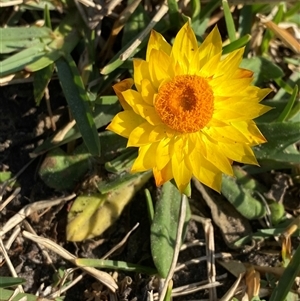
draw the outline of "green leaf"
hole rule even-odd
[[[132,177],[126,181],[120,182],[106,194],[87,194],[77,197],[68,215],[67,233],[67,240],[76,241],[80,241],[93,238],[100,235],[106,230],[118,219],[126,205],[130,202],[135,194],[149,179],[152,175],[152,172],[139,173],[131,174]]]
[[[258,127],[266,138],[268,142],[264,144],[258,146],[254,148],[255,154],[258,159],[268,159],[271,155],[283,152],[287,147],[299,141],[300,138],[299,135],[300,122],[294,122],[296,123],[288,122],[284,123],[278,122],[272,123],[258,123]]]
[[[41,100],[43,97],[46,89],[51,79],[54,69],[54,64],[51,64],[46,67],[40,70],[35,72],[34,77],[33,85],[34,91],[34,96],[36,104],[39,105]]]
[[[279,280],[278,284],[273,291],[269,301],[272,301],[285,300],[286,297],[288,293],[292,287],[294,283],[295,279],[300,272],[300,245],[298,245],[297,249],[288,265],[285,269],[280,279]]]
[[[168,11],[170,24],[176,28],[180,28],[180,18],[178,5],[176,0],[168,0],[168,6],[169,10]]]
[[[154,269],[149,267],[131,263],[126,262],[122,261],[112,260],[94,259],[80,258],[79,258],[75,260],[75,261],[78,266],[83,266],[99,268],[103,269],[104,268],[116,270],[120,270],[129,272],[144,273],[151,275],[153,275],[157,273],[158,272]]]
[[[10,277],[0,276],[0,288],[10,287],[12,286],[16,286],[21,284],[26,283],[26,280],[22,278],[12,277]],[[1,295],[0,293],[0,297],[1,299]]]
[[[239,183],[235,178],[225,175],[223,175],[222,185],[221,192],[226,198],[236,209],[239,212],[248,219],[258,219],[262,217],[266,214],[266,210],[264,204],[258,200],[251,196],[251,190],[246,189],[244,185]]]
[[[269,60],[263,57],[252,57],[254,58],[247,59],[243,59],[240,65],[241,68],[249,69],[253,71],[254,73],[254,85],[258,85],[264,82],[264,81],[268,81],[272,79],[279,78],[284,76],[284,73],[280,67],[279,67]]]
[[[39,175],[46,185],[59,191],[68,190],[74,189],[75,186],[78,182],[87,172],[90,167],[90,158],[91,156],[88,152],[84,144],[79,145],[71,155],[64,152],[61,148],[57,148],[48,152],[41,165],[39,171]]]
[[[54,40],[54,35],[50,28],[44,27],[39,27],[33,26],[31,27],[14,27],[0,28],[1,45],[0,49],[0,53],[5,54],[7,53],[18,52],[24,49],[29,48],[33,46],[39,45],[41,42],[44,46]]]
[[[99,128],[108,124],[115,115],[119,112],[121,108],[118,100],[116,96],[103,96],[96,100],[95,108],[92,114],[96,127]],[[54,142],[52,137],[45,140],[45,142],[36,148],[33,153],[36,155],[39,155],[45,152],[62,145],[70,142],[81,137],[81,133],[79,132],[78,127],[75,126],[69,130],[65,135],[63,139],[59,142]],[[101,150],[101,158],[99,159],[104,159],[106,155],[105,152],[105,137],[104,139],[104,144],[103,149],[104,147],[103,153]],[[109,132],[104,132],[99,134],[100,139]],[[121,143],[121,138],[119,135],[119,140]],[[110,160],[109,156],[107,159]],[[101,145],[102,148],[102,142]]]
[[[148,15],[145,11],[142,5],[139,5],[130,18],[126,23],[123,30],[122,45],[123,46],[125,46],[132,38],[132,37],[136,36],[142,31],[143,31],[150,21],[150,19]]]
[[[34,45],[15,54],[10,56],[4,60],[0,62],[0,77],[3,77],[9,74],[12,74],[23,69],[27,65],[32,63],[38,59],[46,55],[47,51],[46,49],[45,51],[46,46],[47,45],[41,42],[39,42]]]
[[[88,103],[89,100],[86,92],[80,75],[76,65],[74,61],[70,55],[67,56],[56,61],[57,71],[58,75],[63,91],[75,120],[84,141],[88,149],[92,155],[100,156],[100,143],[96,126],[92,116],[92,113]]]
[[[15,291],[11,290],[0,288],[0,301],[8,301],[6,300],[17,301],[23,300],[30,301],[39,301],[37,300],[41,297],[30,294],[20,293],[16,295],[16,296],[11,299],[11,298],[14,294],[14,292]]]
[[[294,105],[296,98],[298,94],[298,86],[296,85],[293,90],[293,92],[286,106],[280,115],[277,121],[280,122],[281,122],[285,121],[288,117],[290,113],[292,108]]]
[[[45,51],[44,55],[36,59],[32,62],[27,64],[25,68],[27,71],[32,72],[42,69],[55,62],[59,58],[63,55],[68,55],[74,48],[79,42],[80,36],[76,28],[80,25],[76,24],[81,21],[80,20],[77,13],[69,13],[60,23],[58,27],[55,29],[54,34],[56,38],[53,42],[46,46],[47,51]]]
[[[229,38],[230,41],[233,42],[236,40],[236,32],[234,22],[230,9],[229,5],[227,0],[223,0],[222,3],[224,14],[227,30]]]
[[[176,239],[179,215],[182,196],[176,187],[172,182],[168,182],[163,185],[161,197],[156,203],[155,214],[151,228],[151,232],[150,236],[152,257],[159,274],[162,278],[166,278],[168,274],[172,261]],[[185,228],[191,214],[188,210],[187,214]]]
[[[251,36],[248,34],[223,47],[222,52],[222,54],[227,54],[244,46],[251,40]]]

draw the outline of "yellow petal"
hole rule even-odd
[[[162,81],[170,80],[174,75],[174,74],[171,70],[171,60],[169,56],[164,52],[153,49],[150,54],[149,61],[149,70],[151,78],[152,83],[154,87],[154,88],[158,89]]]
[[[202,155],[195,151],[191,153],[187,159],[188,159],[189,164],[194,176],[201,182],[211,188],[219,192],[221,191],[222,173],[216,167],[202,156]]]
[[[240,144],[236,143],[237,144],[224,143],[220,142],[220,147],[225,155],[232,160],[237,162],[251,164],[258,165],[257,161],[254,154],[252,150],[248,145],[244,144]]]
[[[160,118],[157,114],[154,107],[146,104],[141,95],[139,92],[129,89],[131,90],[127,90],[124,92],[122,94],[127,103],[131,106],[135,113],[139,115],[148,121],[150,124],[155,125],[161,124],[162,122]]]
[[[224,80],[228,78],[232,78],[241,63],[244,51],[244,48],[240,48],[232,52],[226,56],[226,58],[219,63],[214,77],[216,77],[223,76]]]
[[[234,127],[237,129],[246,136],[248,140],[250,144],[251,145],[255,145],[259,144],[264,143],[266,142],[266,138],[265,138],[257,127],[254,121],[250,120],[251,121],[247,121],[233,122],[232,125]]]
[[[172,179],[173,178],[172,167],[171,162],[169,162],[163,169],[159,169],[155,167],[153,169],[153,173],[155,178],[156,184],[158,187],[162,185],[166,182]]]
[[[117,114],[113,119],[111,123],[108,125],[106,129],[114,132],[124,137],[128,138],[133,130],[139,126],[141,126],[139,125],[145,121],[138,115],[131,110],[127,110]]]
[[[199,64],[198,62],[199,68],[197,72],[195,72],[196,75],[207,78],[211,77],[215,74],[216,68],[220,60],[221,54],[220,52],[212,57],[206,62],[203,62],[205,61],[199,59]],[[193,66],[193,63],[192,64]]]
[[[182,161],[178,161],[176,156],[173,156],[172,159],[172,170],[174,179],[178,188],[181,193],[183,193],[190,181],[192,176],[192,172],[187,166],[184,160]]]
[[[258,92],[257,90],[257,96],[259,97],[259,101],[260,101],[266,97],[271,91],[272,93],[272,89],[267,88],[263,89],[258,89],[257,87]]]
[[[141,91],[140,91],[142,98],[148,105],[153,106],[154,100],[156,93],[154,89],[152,84],[151,84],[150,80],[146,79],[143,79],[141,82]]]
[[[134,84],[133,79],[129,78],[128,78],[114,85],[113,88],[124,110],[131,110],[131,108],[127,103],[122,94],[122,92],[123,92],[131,88],[133,85]]]
[[[215,96],[228,97],[232,97],[237,96],[241,98],[242,96],[247,95],[247,89],[251,83],[252,82],[252,78],[233,79],[227,80],[222,78],[224,77],[219,77],[218,79],[214,79],[209,82],[211,83],[209,83],[213,90]],[[251,97],[256,96],[257,93],[253,93],[255,94]]]
[[[241,68],[238,68],[234,73],[232,77],[233,78],[249,78],[253,77],[254,72],[253,71]]]
[[[171,56],[174,62],[177,62],[181,64],[185,73],[188,71],[188,66],[194,56],[198,46],[197,40],[193,31],[188,22],[180,29],[180,30],[176,36],[174,42],[172,50]]]
[[[138,156],[134,162],[134,163],[131,169],[131,172],[138,172],[145,171],[151,169],[155,166],[155,158],[156,150],[158,143],[153,143],[146,145],[139,148],[139,152]]]
[[[270,107],[259,104],[254,103],[254,104],[246,102],[240,102],[236,104],[231,106],[229,110],[224,110],[220,109],[216,110],[215,115],[216,118],[220,118],[222,121],[222,116],[228,120],[235,121],[241,121],[246,119],[250,120],[262,115],[267,112],[271,109]]]
[[[162,170],[170,161],[172,155],[170,145],[170,139],[166,138],[160,141],[157,148],[156,157],[156,164],[157,170]]]
[[[217,142],[218,141],[220,141],[226,143],[248,143],[250,142],[249,138],[246,134],[245,136],[244,130],[246,130],[246,122],[242,122],[245,123],[245,127],[237,128],[239,127],[234,127],[234,122],[232,122],[231,121],[229,125],[217,127],[208,127],[204,132]],[[235,122],[237,124],[242,123],[240,122]]]
[[[229,175],[233,175],[233,172],[231,164],[227,157],[223,154],[222,150],[223,149],[218,146],[218,141],[214,142],[210,140],[207,136],[204,135],[200,135],[202,136],[201,138],[204,144],[205,144],[206,152],[205,158],[222,172]],[[195,150],[196,151],[198,151],[197,146]]]
[[[149,67],[148,62],[145,61],[140,59],[133,59],[134,75],[134,83],[138,91],[141,92],[141,88],[142,82],[144,79],[148,79],[150,81]]]
[[[133,146],[137,147],[141,146],[154,142],[153,140],[153,136],[150,135],[154,128],[154,126],[153,126],[147,122],[143,122],[145,123],[140,124],[134,129],[131,132],[129,137],[127,146],[129,147]]]
[[[146,60],[148,63],[150,56],[151,51],[152,53],[152,49],[160,50],[164,52],[168,55],[170,55],[172,48],[169,43],[167,43],[163,36],[159,33],[153,30],[152,29],[147,47]]]
[[[214,27],[214,28],[209,34],[200,46],[199,51],[200,56],[199,58],[201,67],[202,66],[204,66],[206,62],[207,62],[213,57],[218,54],[222,53],[222,41],[221,36],[217,27]]]

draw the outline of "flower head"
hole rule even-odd
[[[107,128],[112,131],[128,139],[128,147],[139,147],[139,153],[132,167],[132,172],[139,172],[152,169],[156,182],[158,186],[173,178],[182,193],[193,176],[206,185],[218,191],[221,187],[222,173],[232,175],[232,161],[251,164],[257,164],[251,146],[266,142],[253,120],[270,109],[259,103],[271,90],[261,89],[251,85],[254,76],[251,71],[239,68],[244,49],[239,49],[222,58],[222,39],[216,26],[199,47],[194,32],[187,22],[178,33],[171,47],[159,32],[152,31],[147,48],[146,60],[134,59],[134,79],[127,79],[115,85],[114,89],[121,103],[124,110],[116,115]]]

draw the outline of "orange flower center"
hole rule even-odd
[[[190,133],[198,131],[207,125],[212,118],[214,106],[214,99],[213,92],[206,79],[195,75],[180,75],[174,77],[172,80],[162,85],[159,90],[154,105],[158,115],[164,123],[174,130],[184,133]]]

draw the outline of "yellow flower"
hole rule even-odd
[[[124,109],[114,117],[108,129],[128,139],[128,147],[139,147],[139,153],[132,167],[132,172],[139,172],[152,169],[158,187],[173,178],[182,193],[193,176],[206,185],[220,192],[222,177],[222,173],[232,175],[232,161],[251,164],[258,164],[251,147],[266,141],[252,119],[264,114],[270,108],[258,103],[271,91],[267,89],[261,89],[251,85],[254,76],[251,71],[239,68],[244,49],[239,49],[222,58],[222,39],[216,26],[199,47],[194,32],[187,22],[178,33],[171,47],[159,32],[152,31],[147,48],[146,60],[134,59],[134,79],[127,79],[115,85],[114,89]]]

